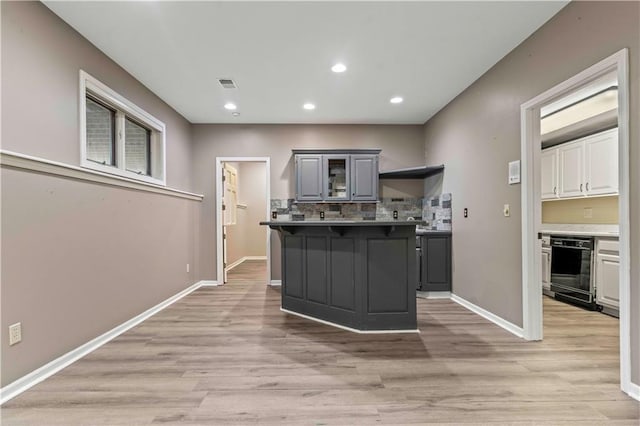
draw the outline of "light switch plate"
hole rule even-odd
[[[520,183],[520,160],[516,160],[516,161],[509,162],[508,167],[509,171],[508,180],[509,185],[516,184]]]
[[[505,217],[509,217],[510,215],[510,205],[508,204],[504,204],[503,211],[503,213]]]

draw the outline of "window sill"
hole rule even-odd
[[[103,174],[114,175],[130,180],[143,182],[149,184],[166,187],[166,182],[162,179],[155,178],[147,175],[139,175],[135,173],[112,166],[105,165],[87,160],[83,160],[81,163],[82,168],[98,172]]]

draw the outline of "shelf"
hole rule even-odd
[[[379,173],[379,179],[416,179],[429,177],[444,171],[444,165],[439,165],[437,166],[425,166],[400,169],[382,172]]]

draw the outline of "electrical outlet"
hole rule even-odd
[[[21,340],[21,323],[16,323],[14,324],[9,326],[9,344],[12,345],[19,343]]]
[[[510,215],[510,205],[508,204],[504,204],[503,211],[503,213],[505,217],[509,217]]]
[[[189,273],[190,271],[190,265],[188,262],[186,265],[186,272]]]
[[[463,217],[466,218],[468,217],[468,208],[464,208],[463,213]]]

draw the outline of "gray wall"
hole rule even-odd
[[[201,279],[212,280],[216,279],[216,223],[214,190],[215,186],[215,157],[239,157],[246,156],[271,158],[271,198],[292,198],[294,193],[293,166],[291,149],[298,148],[381,148],[380,165],[381,170],[424,165],[424,146],[422,126],[364,125],[193,125],[193,162],[194,190],[205,195],[201,212],[199,256],[202,267]],[[272,238],[272,279],[280,279],[279,241],[274,232]],[[416,188],[417,196],[421,196],[422,188],[419,184]],[[382,186],[383,196],[386,188]]]
[[[246,205],[246,209],[242,208],[237,208],[237,223],[227,227],[227,264],[230,264],[246,256],[266,256],[266,241],[267,227],[259,225],[259,221],[268,220],[266,209],[266,164],[262,162],[239,162],[235,163],[238,173],[238,203]]]
[[[131,318],[197,281],[195,250],[198,244],[195,228],[199,221],[199,202],[2,167],[2,226],[1,385],[5,385]],[[185,190],[191,190],[190,153],[191,126],[188,122],[38,2],[1,2],[2,91],[2,148],[73,165],[80,164],[78,111],[79,69],[83,69],[167,124],[167,184]],[[16,321],[23,325],[23,342],[9,348],[5,330]],[[186,273],[186,262],[192,265],[191,273]]]
[[[640,383],[639,358],[640,255],[640,147],[639,143],[640,53],[640,4],[636,2],[572,2],[534,34],[508,55],[425,124],[426,157],[429,163],[446,163],[442,190],[453,194],[453,221],[455,232],[453,243],[454,270],[453,275],[453,291],[458,295],[518,325],[522,325],[520,185],[507,186],[507,162],[520,158],[520,105],[526,101],[625,47],[630,49],[631,137],[631,182],[632,336],[632,376],[635,383]],[[511,218],[502,217],[502,205],[511,204]],[[466,220],[462,214],[464,207],[469,208],[469,216]]]

